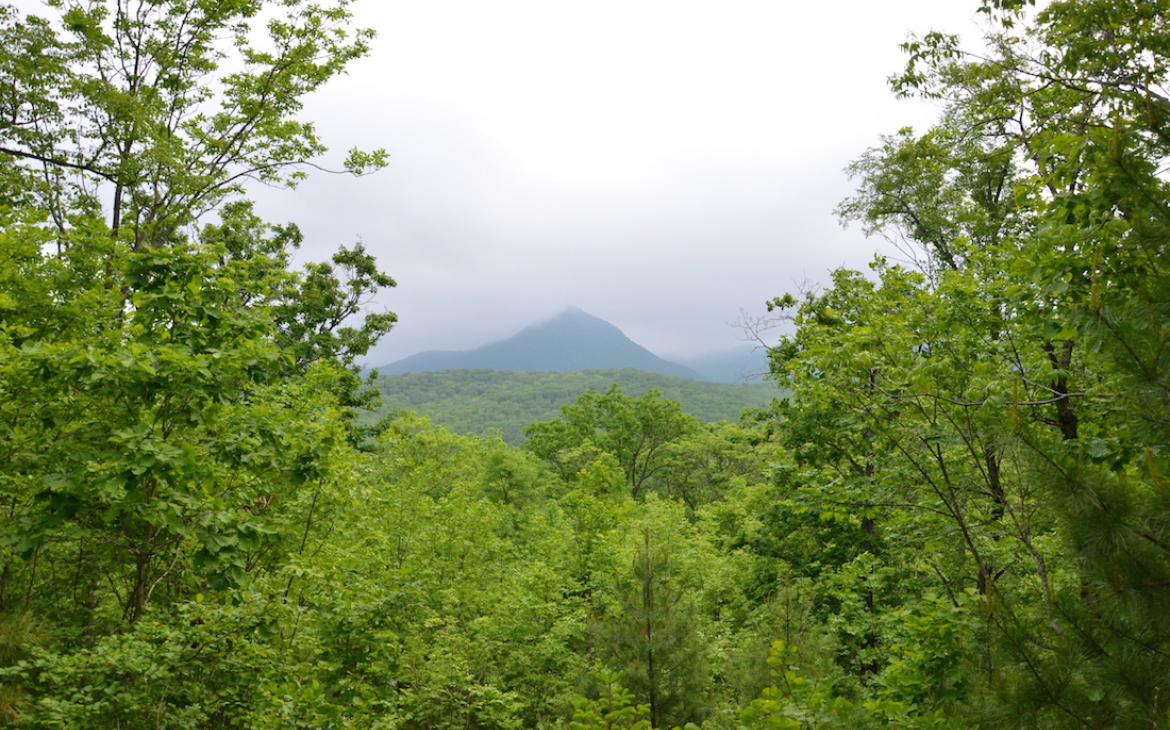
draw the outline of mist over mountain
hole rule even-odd
[[[632,369],[696,380],[706,379],[692,368],[661,358],[630,339],[615,326],[576,307],[570,307],[552,318],[529,326],[511,337],[470,350],[460,351],[429,351],[416,354],[377,369],[383,375],[452,370],[487,370],[529,372],[562,372],[605,369]]]
[[[734,384],[751,383],[759,383],[763,381],[763,377],[768,371],[768,363],[766,351],[762,346],[746,344],[737,348],[690,357],[678,358],[678,362],[696,372],[704,380],[713,382]]]

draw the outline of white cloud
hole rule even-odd
[[[894,101],[884,80],[901,65],[897,44],[910,32],[939,28],[975,35],[973,3],[957,0],[815,3],[660,0],[561,2],[557,0],[429,0],[422,2],[366,0],[358,5],[359,21],[380,31],[372,54],[312,100],[307,111],[339,155],[349,146],[387,147],[393,156],[390,169],[363,180],[317,176],[295,193],[256,191],[269,218],[301,222],[314,257],[359,235],[401,284],[379,303],[399,313],[402,322],[371,360],[385,362],[421,349],[474,346],[573,303],[608,319],[650,348],[679,354],[734,346],[739,333],[726,325],[742,308],[758,312],[764,299],[807,279],[821,280],[834,265],[863,265],[877,244],[838,227],[830,211],[851,190],[841,168],[881,135],[907,123],[927,124],[935,111],[927,104]]]

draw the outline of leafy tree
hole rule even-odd
[[[0,127],[0,151],[7,163],[28,172],[30,203],[50,217],[61,248],[71,243],[64,235],[79,208],[92,210],[103,197],[110,236],[132,249],[169,244],[194,219],[243,191],[242,183],[250,179],[277,184],[295,184],[324,148],[312,124],[297,119],[304,97],[343,71],[347,64],[367,52],[371,31],[349,29],[349,0],[324,4],[251,0],[233,3],[71,0],[46,4],[51,17],[23,15],[10,6],[0,11],[0,75],[4,80],[0,103],[6,123]],[[353,152],[346,161],[347,170],[360,173],[384,164],[385,152]]]
[[[973,632],[979,650],[969,657],[983,680],[985,718],[1047,726],[1157,723],[1167,709],[1161,689],[1167,636],[1155,618],[1166,606],[1165,495],[1159,490],[1167,406],[1158,324],[1165,315],[1165,184],[1156,171],[1169,150],[1162,119],[1168,104],[1157,88],[1166,80],[1164,10],[1157,3],[1053,2],[1025,18],[1022,3],[985,3],[993,30],[986,55],[964,52],[952,36],[935,33],[908,42],[909,66],[893,80],[897,92],[937,98],[945,105],[941,122],[922,135],[905,129],[865,155],[852,169],[860,181],[858,194],[842,206],[842,214],[907,245],[908,267],[877,261],[875,279],[838,271],[828,291],[775,300],[781,310],[795,309],[797,332],[772,353],[777,374],[795,391],[782,428],[799,464],[824,485],[816,499],[868,513],[894,559],[923,571],[918,579],[983,620]],[[878,617],[909,599],[898,591],[873,607]],[[867,668],[887,674],[905,669],[889,664]]]
[[[10,350],[3,378],[16,399],[7,410],[17,440],[8,473],[14,514],[8,534],[29,563],[29,592],[36,577],[32,566],[39,552],[74,545],[75,559],[109,561],[96,575],[76,575],[73,589],[85,593],[109,588],[131,622],[141,617],[152,596],[178,577],[175,569],[191,561],[222,579],[236,579],[278,526],[271,506],[287,506],[300,485],[319,478],[341,434],[330,415],[331,401],[314,395],[312,389],[334,378],[325,366],[296,381],[285,381],[286,365],[262,310],[241,306],[238,294],[242,282],[236,267],[215,268],[213,252],[169,249],[130,255],[123,276],[136,304],[123,325],[93,337],[41,339]],[[48,596],[62,586],[42,585]]]
[[[662,399],[657,391],[650,391],[638,398],[630,398],[615,386],[603,394],[588,390],[574,403],[564,407],[560,419],[531,426],[526,430],[528,448],[557,467],[564,476],[570,476],[571,467],[565,460],[568,451],[589,442],[618,459],[633,497],[639,497],[660,478],[667,466],[666,453],[668,444],[697,428],[697,422],[683,412],[678,403]]]
[[[220,264],[231,262],[244,267],[248,276],[268,283],[268,289],[255,288],[243,294],[246,305],[266,307],[277,331],[277,343],[291,361],[288,367],[295,372],[302,372],[315,362],[336,362],[348,372],[338,380],[335,392],[345,405],[367,408],[377,403],[377,390],[362,387],[356,359],[366,354],[376,341],[390,330],[398,318],[391,312],[365,313],[357,327],[352,324],[379,289],[396,286],[395,280],[378,269],[375,259],[358,243],[353,249],[343,247],[332,256],[329,263],[308,263],[302,273],[291,272],[291,256],[304,240],[296,225],[273,226],[260,220],[247,200],[236,200],[222,206],[219,223],[205,226],[199,235],[202,246],[220,246]]]
[[[735,484],[762,479],[770,454],[768,448],[761,447],[762,440],[755,430],[724,422],[702,426],[673,442],[668,446],[667,465],[662,480],[663,492],[684,502],[692,512],[704,504],[723,497]]]
[[[261,34],[256,27],[273,3],[48,3],[52,19],[0,10],[0,108],[0,162],[6,173],[0,208],[1,278],[6,284],[0,328],[2,412],[7,431],[0,487],[7,505],[0,607],[39,608],[87,632],[100,632],[118,620],[136,623],[161,596],[169,604],[203,586],[235,585],[248,573],[273,567],[313,523],[314,505],[349,433],[345,406],[360,402],[353,362],[393,323],[393,314],[373,315],[356,327],[348,324],[372,290],[393,284],[360,248],[339,251],[331,265],[311,265],[304,274],[290,270],[290,250],[301,242],[296,228],[266,226],[239,196],[244,179],[296,183],[300,166],[324,150],[310,124],[294,119],[304,97],[366,51],[367,31],[349,31],[347,4],[282,3]],[[349,166],[355,173],[380,163],[383,155],[354,153]],[[217,208],[220,222],[200,227],[199,218]]]

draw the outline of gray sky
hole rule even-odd
[[[864,266],[880,243],[838,225],[831,210],[852,188],[841,169],[884,133],[929,123],[938,110],[921,102],[896,101],[884,82],[901,65],[899,45],[910,31],[945,30],[976,36],[975,0],[843,0],[821,3],[668,0],[492,0],[362,0],[357,7],[359,22],[379,30],[372,54],[313,98],[306,111],[339,160],[350,146],[388,148],[392,165],[376,175],[360,179],[316,175],[294,192],[256,190],[261,212],[274,221],[295,220],[306,232],[308,256],[321,259],[331,248],[361,239],[399,283],[374,305],[397,312],[401,322],[368,359],[378,365],[424,349],[464,349],[498,338],[572,304],[611,321],[640,343],[667,357],[726,349],[740,344],[739,313],[762,314],[762,301],[808,282],[821,282],[836,265]]]

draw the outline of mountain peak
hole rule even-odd
[[[453,352],[427,352],[408,357],[378,370],[387,374],[465,369],[479,369],[505,371],[572,371],[628,368],[693,379],[701,378],[690,368],[663,359],[629,339],[618,327],[573,305],[559,312],[551,318],[531,325],[509,337],[472,350]]]
[[[567,326],[569,327],[585,325],[603,325],[608,328],[619,329],[607,321],[576,306],[570,306],[561,310],[551,317],[524,328],[527,330],[535,328],[552,326],[561,327]]]
[[[568,306],[561,310],[547,321],[571,320],[576,319],[584,319],[605,321],[595,315],[589,313],[577,306]]]

